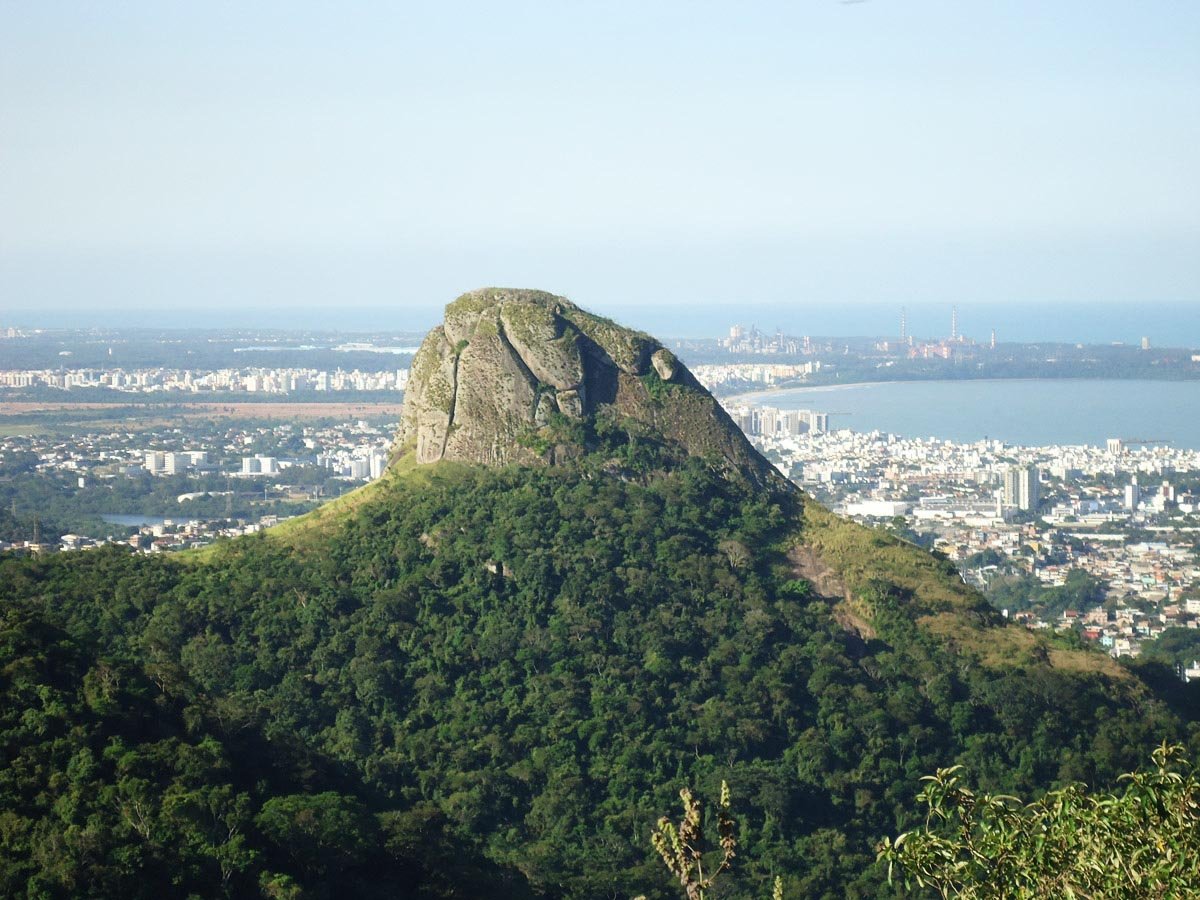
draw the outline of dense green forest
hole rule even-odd
[[[387,477],[305,520],[195,556],[148,559],[114,548],[36,558],[0,557],[0,893],[9,896],[423,896],[672,897],[672,882],[649,846],[650,831],[686,785],[714,797],[724,779],[736,787],[739,865],[718,896],[757,898],[778,874],[789,897],[880,897],[894,893],[873,851],[880,838],[914,826],[919,777],[947,764],[964,764],[984,789],[1030,795],[1071,780],[1109,786],[1160,741],[1195,738],[1181,717],[1102,655],[1056,649],[1008,626],[942,562],[891,536],[842,523],[794,493],[769,494],[698,459],[665,462],[632,435],[619,453],[550,468],[394,467]],[[820,554],[829,578],[799,564],[798,546]]]

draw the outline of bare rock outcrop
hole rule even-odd
[[[430,331],[413,360],[396,450],[414,451],[419,464],[445,459],[488,465],[547,462],[583,448],[557,446],[561,430],[551,427],[557,422],[589,422],[601,411],[642,424],[689,453],[734,466],[758,483],[777,480],[770,466],[752,447],[724,411],[674,355],[649,336],[587,312],[564,298],[540,291],[488,288],[466,293],[447,306],[443,324]]]

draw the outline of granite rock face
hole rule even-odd
[[[777,478],[770,466],[753,448],[725,412],[672,353],[650,337],[589,313],[564,298],[540,291],[488,288],[466,293],[447,306],[443,324],[430,331],[413,360],[397,447],[400,452],[414,451],[419,464],[445,459],[486,465],[551,462],[583,449],[562,444],[553,425],[588,420],[603,410],[616,417],[635,420],[692,455],[705,456],[738,468],[757,483]]]

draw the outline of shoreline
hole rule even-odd
[[[747,391],[716,398],[721,403],[747,400],[782,393],[796,393],[820,391],[832,391],[864,387],[917,384],[1044,383],[1078,382],[1097,383],[1136,383],[1155,384],[1200,382],[1200,378],[1136,378],[1065,376],[1061,377],[1017,377],[900,379],[863,381],[782,387],[773,387],[755,391]]]
[[[863,434],[878,431],[908,438],[933,437],[961,444],[994,438],[1018,446],[1103,446],[1108,439],[1120,438],[1127,444],[1166,444],[1175,449],[1200,450],[1200,423],[1187,413],[1200,403],[1200,381],[1178,383],[1145,378],[1002,379],[949,379],[895,382],[872,381],[840,385],[806,385],[740,393],[723,399],[726,409],[814,410],[828,414],[830,431],[846,429]]]

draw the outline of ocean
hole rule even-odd
[[[344,332],[425,331],[441,321],[443,303],[414,303],[391,306],[356,306],[352,302],[321,307],[261,308],[250,305],[234,308],[197,304],[163,305],[153,310],[95,307],[68,309],[10,309],[0,317],[0,326],[15,325],[22,328],[135,327],[172,328],[276,328],[336,330]],[[1131,303],[1065,304],[1050,302],[981,303],[964,302],[958,305],[959,332],[979,342],[987,342],[994,328],[999,342],[1136,343],[1146,336],[1154,346],[1200,347],[1200,303]],[[693,305],[605,302],[603,298],[577,298],[587,308],[662,339],[727,337],[731,325],[755,326],[772,333],[778,329],[792,335],[829,336],[882,336],[899,334],[901,303],[841,304],[802,299],[785,304],[699,298]],[[907,303],[908,332],[918,338],[946,337],[951,331],[951,304]]]
[[[913,438],[931,437],[959,442],[972,442],[989,438],[1024,446],[1079,444],[1102,446],[1108,438],[1166,441],[1173,447],[1200,450],[1200,381],[1170,382],[1163,381],[1062,379],[1058,380],[992,380],[899,382],[776,390],[745,395],[744,402],[786,409],[808,409],[830,413],[830,429],[849,428],[858,432],[882,431]]]

